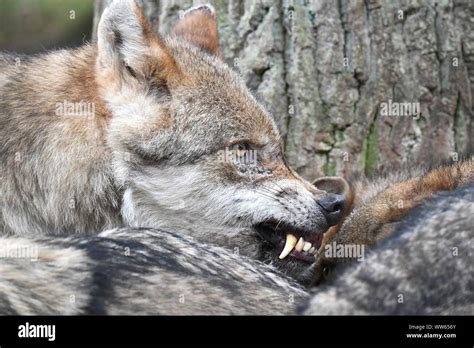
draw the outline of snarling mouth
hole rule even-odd
[[[282,260],[288,257],[292,257],[296,259],[310,263],[313,263],[315,260],[322,242],[323,236],[322,232],[302,230],[283,223],[277,223],[273,221],[266,221],[255,226],[255,229],[263,239],[274,247],[279,254],[278,258]]]

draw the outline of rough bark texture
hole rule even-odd
[[[286,153],[290,163],[307,179],[322,175],[347,175],[355,171],[370,173],[377,168],[392,168],[407,163],[425,163],[435,158],[445,157],[472,150],[473,130],[472,126],[474,79],[474,2],[470,0],[455,1],[451,0],[400,0],[396,1],[368,0],[363,1],[337,0],[306,1],[300,0],[257,1],[220,0],[211,2],[216,9],[220,33],[220,46],[226,61],[237,70],[257,97],[272,113],[286,141]],[[137,0],[157,31],[167,33],[182,11],[199,3],[191,0]],[[381,104],[390,101],[404,103],[420,102],[421,115],[418,119],[408,116],[381,116]],[[102,11],[110,0],[97,0],[95,26]]]

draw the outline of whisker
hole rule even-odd
[[[271,191],[276,194],[277,194],[281,193],[276,189],[272,187],[268,186],[263,183],[261,185],[262,187],[268,189],[266,190]]]
[[[282,220],[281,217],[278,221],[275,229],[279,229],[278,228]]]
[[[273,200],[278,202],[278,201],[275,197],[270,194],[266,192],[262,192],[258,190],[255,191],[257,192],[255,193],[260,194],[260,195]]]
[[[289,193],[285,188],[278,184],[278,182],[275,182],[275,185],[278,186],[279,189],[285,194],[289,195]],[[296,183],[295,184],[296,186]]]
[[[275,199],[277,199],[276,195],[278,194],[278,191],[272,191],[270,188],[262,186],[262,187],[258,188],[261,190],[268,193],[268,194],[273,195]]]

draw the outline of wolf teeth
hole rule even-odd
[[[295,250],[298,250],[296,251],[301,252],[303,249],[303,247],[305,243],[304,239],[301,236],[300,239],[299,238],[297,245],[296,243]]]
[[[293,249],[297,243],[297,239],[294,235],[290,234],[287,234],[286,238],[286,242],[283,250],[279,256],[279,259],[283,259],[290,254],[290,253]]]
[[[279,254],[279,259],[283,259],[287,257],[291,252],[294,249],[299,252],[303,251],[308,253],[311,254],[316,255],[318,250],[311,243],[307,242],[306,243],[302,237],[298,238],[291,234],[287,234],[286,236],[286,240],[285,245],[280,255]]]

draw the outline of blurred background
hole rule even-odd
[[[308,179],[324,175],[350,175],[356,171],[370,175],[380,170],[393,170],[405,165],[420,165],[472,152],[474,101],[474,0],[172,0],[136,0],[157,32],[165,33],[170,31],[182,11],[203,2],[210,2],[216,9],[223,60],[238,72],[259,101],[272,113],[285,141],[285,151],[289,162],[300,174]],[[0,0],[0,49],[25,53],[39,53],[51,48],[74,47],[94,38],[101,13],[112,0]],[[419,104],[420,112],[417,117],[381,114],[381,106],[388,103]]]
[[[93,11],[93,0],[0,0],[0,49],[21,53],[38,53],[49,49],[80,46],[84,41],[90,40],[92,31]]]

